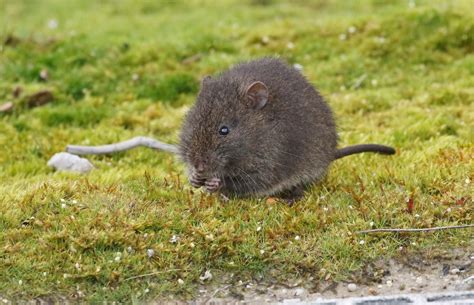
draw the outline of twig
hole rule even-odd
[[[394,229],[389,228],[375,229],[365,230],[354,232],[357,234],[373,233],[384,232],[422,232],[435,231],[453,229],[458,229],[474,227],[474,224],[470,224],[468,225],[446,226],[441,227],[423,228],[410,228],[406,229],[398,228],[392,228]]]
[[[165,143],[148,137],[139,136],[128,140],[121,142],[105,145],[97,146],[90,146],[68,145],[66,149],[67,152],[73,154],[77,155],[98,154],[108,154],[116,152],[124,151],[132,149],[136,147],[142,146],[158,150],[162,150],[176,154],[180,153],[178,147],[174,145]]]
[[[172,269],[168,270],[161,271],[145,274],[143,274],[134,276],[124,279],[124,281],[126,281],[134,279],[140,278],[157,275],[160,274],[172,272],[178,271],[182,271],[182,269]]]

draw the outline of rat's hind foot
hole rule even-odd
[[[290,206],[291,206],[295,203],[300,200],[304,197],[304,192],[307,186],[303,185],[297,185],[299,186],[295,186],[288,190],[282,192],[278,194],[278,197],[285,202]]]
[[[205,184],[205,179],[201,178],[197,173],[192,173],[192,174],[189,179],[190,182],[193,187],[198,188],[199,188]]]
[[[210,179],[205,181],[205,186],[207,191],[211,193],[218,191],[221,186],[221,179],[217,178],[212,178]]]

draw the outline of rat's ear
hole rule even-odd
[[[256,81],[251,84],[246,90],[245,95],[246,102],[248,107],[258,110],[263,108],[266,104],[268,100],[269,96],[269,94],[267,86],[263,83],[259,81]]]

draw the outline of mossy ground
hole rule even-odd
[[[174,294],[191,297],[201,274],[210,269],[216,282],[220,274],[233,273],[239,278],[275,276],[281,280],[309,275],[317,278],[343,280],[377,257],[399,255],[400,250],[429,252],[439,248],[466,246],[474,240],[472,229],[413,235],[357,235],[353,232],[372,227],[424,227],[473,223],[472,191],[474,147],[474,12],[471,0],[441,1],[218,1],[122,1],[1,0],[0,104],[11,100],[15,106],[13,112],[0,114],[0,296],[22,300],[42,295],[80,297],[88,301],[150,299]],[[319,88],[337,114],[341,145],[369,142],[389,144],[398,148],[397,156],[358,155],[335,162],[325,181],[311,189],[302,201],[291,207],[271,200],[233,200],[224,204],[215,197],[191,189],[184,175],[183,166],[169,154],[140,149],[109,156],[90,157],[97,169],[86,176],[54,172],[45,165],[50,157],[68,144],[106,144],[142,134],[175,143],[183,116],[195,97],[201,76],[216,73],[239,61],[266,55],[278,55],[303,66],[305,76]],[[50,104],[31,109],[26,105],[28,95],[47,88],[56,97]],[[48,80],[40,80],[40,70],[48,70]],[[17,86],[23,90],[17,98],[11,94]],[[411,197],[413,212],[407,212],[407,202]],[[128,278],[156,272],[152,277]],[[147,257],[147,249],[154,249],[154,257]]]

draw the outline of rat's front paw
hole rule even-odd
[[[205,181],[205,186],[207,191],[211,193],[218,191],[221,186],[221,179],[217,178],[212,178],[210,179]]]
[[[197,174],[198,173],[194,173],[190,176],[189,180],[192,186],[196,188],[199,188],[205,184],[205,179],[204,179]]]

